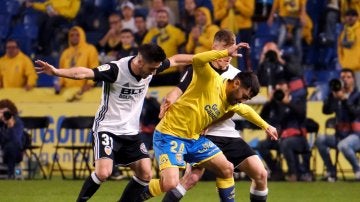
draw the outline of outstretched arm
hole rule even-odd
[[[173,56],[169,58],[168,58],[170,62],[170,66],[181,66],[188,65],[192,63],[193,55],[191,54],[177,54]]]
[[[253,123],[261,128],[265,130],[266,134],[273,140],[277,140],[278,138],[278,134],[276,128],[270,125],[264,120],[260,117],[258,113],[256,113],[254,109],[249,106],[245,104],[236,104],[231,110],[243,117],[247,120]]]
[[[92,69],[84,67],[75,67],[67,69],[58,69],[48,63],[41,60],[38,60],[34,62],[39,66],[35,68],[38,74],[39,73],[44,73],[48,75],[61,77],[79,80],[82,79],[94,79],[94,73]]]

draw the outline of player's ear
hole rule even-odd
[[[241,81],[237,78],[235,78],[233,84],[235,89],[236,87],[236,89],[240,88],[241,84]]]

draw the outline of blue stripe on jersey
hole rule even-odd
[[[97,130],[101,121],[104,120],[106,112],[108,111],[108,106],[110,91],[110,83],[104,82],[104,95],[103,100],[104,98],[104,102],[103,106],[102,106],[97,118],[95,120],[95,125],[94,132],[98,132]]]

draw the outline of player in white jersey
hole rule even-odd
[[[102,182],[104,182],[112,173],[113,164],[118,165],[127,165],[136,173],[129,182],[124,191],[120,200],[126,202],[137,201],[135,196],[139,196],[150,180],[152,176],[151,162],[146,148],[138,135],[139,131],[139,120],[143,104],[152,75],[162,71],[168,67],[191,63],[192,55],[175,55],[167,60],[163,49],[157,45],[153,44],[143,44],[138,49],[138,55],[126,57],[116,61],[105,64],[93,69],[82,67],[77,67],[66,69],[58,69],[41,60],[35,61],[38,66],[36,71],[56,76],[77,79],[90,79],[103,82],[101,103],[96,114],[93,126],[95,170],[85,181],[78,197],[77,201],[87,201],[97,190]]]
[[[220,121],[213,124],[206,129],[206,138],[210,140],[221,149],[228,160],[233,164],[235,168],[246,173],[251,178],[252,182],[250,190],[250,201],[266,201],[268,191],[267,186],[267,172],[261,160],[246,142],[241,137],[239,133],[235,128],[235,124],[231,119],[223,117]],[[192,79],[192,68],[190,67],[185,72],[178,86],[173,89],[166,97],[163,102],[160,116],[161,118],[169,106],[176,101],[176,99],[182,95],[189,85]],[[233,79],[240,70],[237,69],[230,64],[231,57],[228,57],[212,62],[211,67],[224,78]],[[213,47],[214,50],[221,50],[230,44],[235,44],[235,38],[234,34],[226,30],[221,30],[216,33],[214,40]],[[185,190],[190,189],[201,177],[203,173],[203,169],[193,169],[190,173],[186,173],[183,178],[181,183]],[[175,189],[166,194],[163,201],[178,201],[184,194],[179,194],[177,190]],[[265,120],[260,119],[259,123]],[[225,115],[230,117],[234,114],[231,113],[231,116]]]

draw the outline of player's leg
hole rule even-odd
[[[136,198],[136,196],[140,196],[141,193],[143,193],[152,177],[151,162],[150,158],[144,158],[137,161],[130,165],[130,167],[135,173],[135,174],[129,182],[125,188],[122,195],[120,200],[119,201],[129,202],[130,201],[143,201],[139,198]]]
[[[112,171],[113,160],[111,159],[106,158],[104,159],[99,159],[95,161],[95,172],[92,172],[91,174],[85,181],[78,196],[77,202],[84,202],[91,198],[92,195],[97,191],[103,181],[104,182],[111,175]]]
[[[235,195],[235,190],[233,174],[233,164],[227,160],[225,156],[217,146],[212,142],[203,136],[201,136],[192,147],[188,149],[189,154],[186,160],[189,162],[198,162],[197,165],[208,170],[212,172],[216,175],[216,183],[220,197],[223,202],[230,202],[234,201]]]
[[[188,164],[184,174],[182,178],[180,179],[180,183],[176,188],[171,190],[166,193],[163,199],[163,202],[176,202],[181,200],[185,194],[187,190],[188,190],[195,186],[196,184],[200,179],[204,172],[204,170],[205,169],[196,167],[197,168],[190,168],[192,167]]]
[[[267,183],[267,172],[262,162],[258,156],[254,155],[247,158],[240,163],[238,167],[240,170],[244,172],[251,178],[252,182],[250,189],[250,201],[253,202],[262,202],[266,201],[268,192]]]
[[[216,175],[216,183],[221,201],[226,202],[233,202],[235,198],[235,184],[233,176],[233,164],[228,161],[227,160],[225,156],[221,153],[219,153],[213,158],[199,165],[202,167],[210,171]]]
[[[97,190],[100,186],[101,183],[105,181],[112,173],[113,161],[114,155],[113,157],[112,146],[109,140],[111,138],[108,134],[100,132],[102,133],[94,133],[94,148],[95,166],[95,170],[85,181],[78,196],[77,202],[87,201]],[[105,144],[108,142],[110,144]]]
[[[151,163],[145,144],[142,141],[139,135],[130,135],[128,136],[121,136],[117,138],[122,144],[120,148],[115,147],[114,153],[115,157],[114,161],[116,165],[129,165],[135,174],[129,182],[125,188],[119,201],[130,202],[140,201],[140,194],[144,191],[148,184],[152,176]]]

